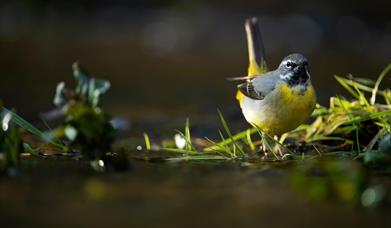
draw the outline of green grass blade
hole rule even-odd
[[[354,90],[349,84],[348,82],[351,82],[352,84],[352,81],[341,77],[339,76],[335,76],[335,78],[347,91],[357,99],[360,99],[359,95]]]
[[[224,156],[212,155],[199,155],[197,156],[186,156],[182,157],[170,158],[166,159],[168,161],[188,161],[205,160],[228,160],[230,159]]]
[[[19,126],[32,134],[42,139],[45,139],[46,142],[46,135],[41,131],[25,120],[21,117],[15,113],[3,107],[3,110],[7,112],[11,113],[12,117],[12,121]]]
[[[171,152],[184,154],[191,155],[205,155],[205,153],[196,151],[190,151],[185,149],[173,148],[162,148],[159,150]]]
[[[144,140],[145,142],[146,150],[149,151],[151,150],[151,146],[150,139],[147,133],[143,133]]]
[[[369,108],[371,108],[371,106],[365,96],[364,93],[362,93],[355,82],[353,82],[353,86],[357,93],[359,97],[359,99],[363,104]]]
[[[248,134],[252,134],[251,135],[257,132],[256,128],[252,128],[238,133],[232,136],[232,141],[231,138],[230,138],[223,140],[220,142],[216,144],[211,146],[204,149],[204,151],[208,151],[210,150],[217,149],[215,148],[221,146],[225,145],[228,145],[234,142],[234,141],[238,141],[244,139],[246,139]]]
[[[315,136],[308,139],[304,142],[309,143],[310,143],[318,141],[340,141],[345,142],[351,144],[354,142],[350,140],[348,140],[342,137],[332,136]]]
[[[386,75],[387,75],[390,70],[391,72],[391,64],[389,64],[381,73],[378,78],[376,82],[372,92],[372,96],[370,100],[371,104],[374,105],[376,101],[376,98],[377,92],[381,82]]]
[[[218,114],[221,122],[227,134],[233,143],[235,149],[236,148],[237,148],[241,154],[242,157],[243,155],[244,157],[245,153],[241,147],[237,144],[236,140],[233,139],[233,136],[231,132],[225,119],[220,110],[218,110]]]
[[[391,110],[387,110],[387,111],[378,112],[365,115],[361,116],[355,116],[350,119],[351,120],[346,121],[346,124],[358,123],[361,122],[373,119],[377,119],[378,118],[387,116],[391,115]]]
[[[189,118],[187,118],[185,124],[185,131],[184,135],[183,135],[186,141],[186,149],[189,150],[196,150],[192,144],[190,131],[190,127]]]
[[[31,124],[15,113],[3,107],[2,110],[3,111],[7,111],[5,112],[11,113],[12,117],[11,121],[15,123],[15,124],[19,126],[23,129],[27,131],[44,141],[50,144],[59,148],[60,149],[65,151],[66,149],[66,147],[65,146],[50,139],[47,134],[46,134],[35,127]]]
[[[189,134],[187,135],[179,130],[176,130],[177,133],[184,139],[185,139],[185,149],[189,151],[196,151],[197,149],[192,145],[191,138],[187,136],[189,136]]]
[[[203,151],[206,153],[210,152],[214,152],[222,156],[231,157],[232,157],[232,154],[229,153],[229,151],[227,152],[226,146],[220,146],[222,147],[218,147],[220,148],[215,150],[213,149],[209,151]],[[217,143],[210,139],[206,137],[205,138],[206,140],[212,144],[217,144]]]

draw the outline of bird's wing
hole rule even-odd
[[[273,91],[279,79],[278,75],[273,71],[261,76],[256,77],[253,79],[249,80],[246,82],[239,85],[238,84],[238,88],[245,96],[258,100],[263,100],[269,93]]]

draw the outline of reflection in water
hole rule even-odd
[[[391,199],[381,191],[384,187],[391,188],[387,176],[379,177],[364,177],[359,163],[346,161],[312,162],[258,163],[242,166],[236,162],[179,162],[155,163],[133,160],[134,171],[122,173],[109,173],[98,175],[91,173],[87,162],[76,162],[60,158],[46,158],[40,160],[38,167],[35,159],[25,159],[21,177],[3,178],[0,190],[0,204],[8,206],[0,208],[2,224],[13,224],[26,223],[47,226],[57,224],[61,226],[106,225],[116,226],[126,224],[149,226],[158,224],[163,227],[182,226],[246,226],[269,225],[301,227],[316,224],[321,227],[333,225],[338,226],[390,226],[389,207],[380,207],[377,211],[356,208],[356,203],[371,206],[384,203],[384,199]],[[13,214],[23,211],[23,220],[15,220]],[[312,199],[327,201],[310,201],[305,197],[308,192]],[[49,215],[48,211],[55,211]]]

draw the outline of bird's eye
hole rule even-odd
[[[288,68],[292,66],[292,64],[289,60],[286,64],[286,65]]]

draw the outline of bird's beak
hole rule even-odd
[[[307,66],[305,63],[302,63],[297,66],[296,67],[294,70],[296,74],[301,80],[305,81],[310,77]]]
[[[294,68],[294,72],[296,73],[300,73],[306,70],[306,68],[304,64],[300,64],[298,65]]]

